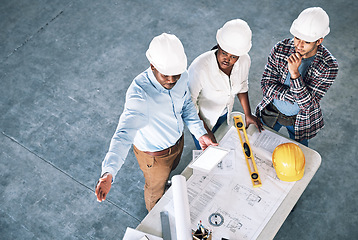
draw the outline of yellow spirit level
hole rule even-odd
[[[241,145],[246,161],[250,174],[251,179],[253,186],[254,187],[258,187],[262,186],[262,184],[260,178],[254,158],[252,154],[251,147],[249,142],[244,124],[241,116],[239,114],[238,116],[234,116],[235,127],[236,127],[241,143]],[[245,141],[243,141],[241,131],[243,132],[245,139]]]

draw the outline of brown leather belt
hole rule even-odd
[[[279,115],[278,114],[278,118],[277,120],[281,125],[286,126],[291,126],[293,125],[294,127],[296,119],[297,115],[289,116],[286,115],[280,112],[274,105],[274,104],[271,103],[273,108],[277,111]]]
[[[286,116],[286,115],[280,112],[272,102],[270,102],[270,104],[271,108],[278,113],[278,118],[277,120],[281,125],[286,126],[290,126],[295,125],[297,115],[290,116]]]
[[[180,141],[183,139],[183,134],[174,145],[170,147],[160,151],[152,152],[144,151],[144,153],[148,154],[155,157],[157,156],[161,156],[164,155],[169,154],[175,150],[175,148],[179,146]]]

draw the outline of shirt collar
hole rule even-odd
[[[217,60],[216,56],[215,52],[216,54],[217,49],[213,50],[212,51],[211,57],[212,55],[211,62],[211,67],[213,74],[217,74],[218,72],[222,72],[225,76],[226,74],[220,70]],[[239,68],[238,65],[239,67],[240,56],[239,58],[235,63],[231,72],[231,73],[230,77],[236,74],[234,73],[237,72]]]
[[[170,91],[166,89],[159,83],[154,75],[154,74],[150,67],[147,70],[147,74],[150,81],[156,90],[161,93],[163,92],[167,92]]]

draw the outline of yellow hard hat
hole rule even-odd
[[[276,147],[273,153],[272,158],[273,165],[276,171],[277,176],[280,180],[289,182],[296,181],[300,180],[304,175],[305,161],[305,157],[302,151],[299,146],[293,143],[284,143]]]

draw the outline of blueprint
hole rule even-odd
[[[294,142],[289,139],[278,135],[276,134],[278,133],[274,133],[269,130],[265,130],[267,131],[262,131],[262,133],[257,132],[257,131],[250,135],[250,139],[249,140],[253,149],[254,150],[267,158],[271,158],[273,152],[275,148],[279,145],[283,143]]]
[[[280,181],[277,177],[271,161],[271,156],[275,147],[279,144],[290,141],[276,134],[273,134],[269,131],[258,132],[248,136],[249,140],[261,179],[262,183],[261,187],[254,188],[251,181],[248,168],[243,154],[239,137],[236,129],[232,127],[221,140],[219,146],[230,150],[230,153],[219,163],[217,167],[208,174],[203,173],[195,170],[187,182],[187,187],[190,209],[190,216],[193,230],[195,229],[200,220],[205,227],[212,229],[213,233],[213,240],[224,238],[231,239],[256,239],[260,233],[282,202],[294,184],[294,183]],[[199,152],[193,153],[194,158]]]

